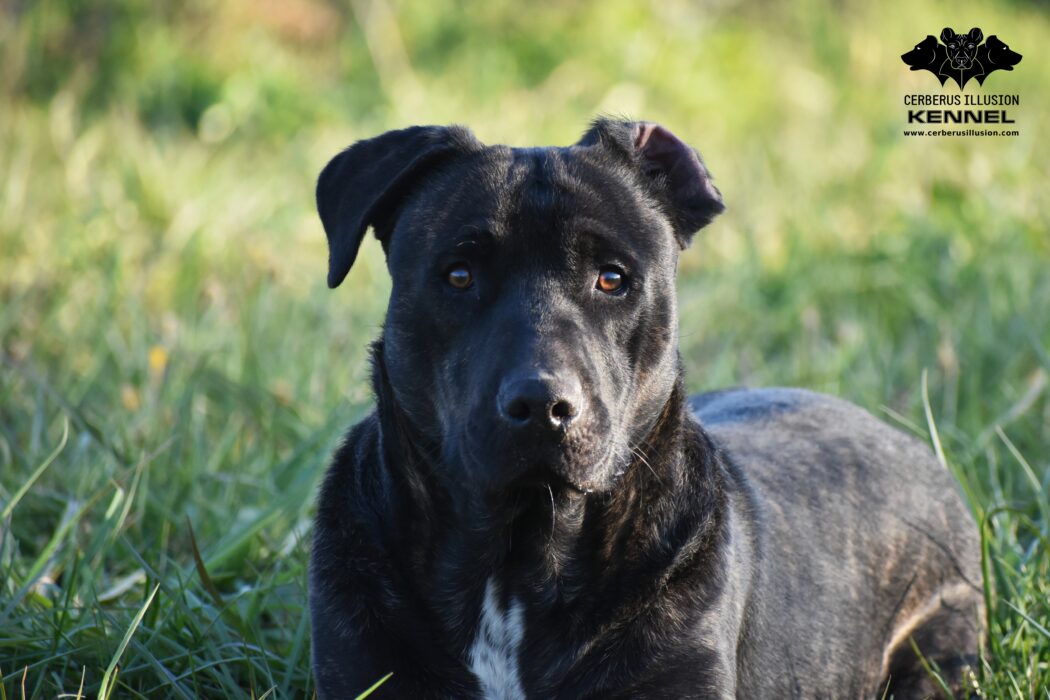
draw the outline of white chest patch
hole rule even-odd
[[[498,586],[493,578],[487,581],[477,634],[469,652],[470,669],[478,679],[486,700],[524,700],[525,696],[521,683],[518,658],[525,631],[523,606],[520,602],[512,598],[506,611],[500,610]]]

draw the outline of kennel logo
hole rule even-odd
[[[976,79],[982,86],[989,74],[998,70],[1010,71],[1022,60],[1022,55],[1011,50],[1007,44],[994,35],[989,36],[983,44],[984,34],[980,28],[974,27],[965,35],[946,27],[941,31],[939,43],[932,35],[928,35],[911,50],[900,57],[913,71],[924,70],[933,74],[943,86],[949,79],[954,80],[961,90],[970,79]]]
[[[943,88],[951,79],[963,93],[966,86],[973,79],[983,88],[986,79],[995,71],[1011,71],[1022,60],[1022,55],[1011,50],[1009,46],[995,35],[985,37],[981,28],[974,27],[964,34],[947,27],[940,32],[940,40],[929,34],[900,58],[913,71],[927,71],[935,77]],[[945,124],[1007,125],[1016,123],[1015,114],[1004,108],[1020,105],[1019,94],[963,94],[943,92],[939,94],[910,94],[904,96],[904,104],[908,107],[907,120],[908,125]],[[995,128],[938,129],[929,130],[905,130],[904,135],[929,136],[1015,136],[1020,133],[1014,128],[1002,129]],[[930,109],[930,107],[948,107],[948,109]]]

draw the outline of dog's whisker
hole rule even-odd
[[[667,485],[663,478],[658,474],[646,457],[646,456],[638,446],[630,445],[628,445],[629,450],[633,453],[644,466],[646,466],[653,475],[663,486],[667,487]]]
[[[555,536],[557,521],[555,500],[551,484],[545,484],[549,494],[551,506],[551,528],[548,540],[548,548],[552,544]]]

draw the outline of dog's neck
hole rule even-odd
[[[510,586],[523,592],[526,605],[553,613],[571,604],[575,615],[619,609],[635,609],[681,570],[698,571],[697,559],[712,556],[723,517],[726,499],[718,451],[687,410],[683,380],[679,376],[660,413],[612,492],[599,495],[541,489],[513,494],[496,507],[490,502],[456,496],[440,476],[448,471],[434,462],[441,449],[420,437],[397,405],[383,365],[381,344],[373,348],[373,379],[379,410],[383,467],[394,492],[385,512],[390,521],[384,531],[401,533],[383,547],[400,562],[402,576],[443,620],[453,636],[465,620],[475,619],[469,610],[480,603],[487,581],[497,581],[505,593]]]

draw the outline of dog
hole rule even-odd
[[[926,697],[939,688],[922,666],[935,663],[946,681],[958,688],[981,646],[982,592],[978,531],[950,476],[925,446],[843,400],[797,389],[733,389],[686,398],[678,341],[675,278],[679,253],[725,206],[699,154],[662,125],[601,118],[572,146],[557,149],[484,146],[464,127],[410,127],[358,142],[333,158],[318,178],[317,205],[329,245],[328,285],[336,288],[349,272],[369,226],[382,244],[393,282],[385,322],[371,353],[376,409],[348,432],[320,489],[309,575],[314,670],[319,698],[352,698],[389,674],[376,698],[815,698]]]
[[[932,35],[927,35],[925,39],[918,43],[913,50],[901,55],[903,62],[909,66],[911,71],[924,70],[931,72],[940,82],[943,87],[949,76],[940,73],[941,66],[947,59],[947,52],[944,46]]]
[[[945,46],[947,58],[941,65],[939,72],[941,76],[949,77],[956,81],[960,88],[964,88],[967,82],[972,78],[977,78],[983,82],[985,74],[984,66],[977,59],[979,46],[983,38],[983,31],[975,26],[966,34],[956,33],[953,29],[946,27],[941,32],[941,39]]]
[[[977,49],[983,39],[983,33],[979,28],[973,27],[968,34],[960,34],[945,26],[940,37],[947,49],[947,53],[951,68],[958,70],[965,70],[971,68],[977,56]]]
[[[1014,66],[1021,61],[1022,55],[1013,51],[995,35],[990,35],[982,46],[978,48],[977,60],[983,65],[986,73],[975,76],[981,85],[989,74],[997,70],[1012,71]]]

